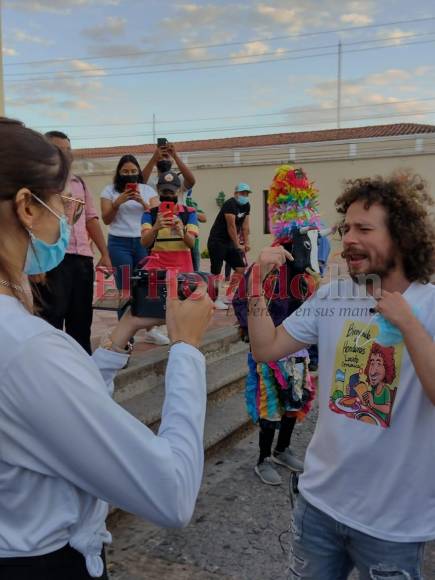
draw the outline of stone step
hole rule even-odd
[[[207,375],[207,402],[209,407],[218,402],[226,399],[234,393],[243,392],[247,368],[247,345],[241,343],[243,349],[228,355],[223,364],[222,359],[207,363],[206,371]],[[148,381],[148,377],[123,389],[120,395],[115,391],[115,398],[126,410],[155,431],[160,423],[162,405],[164,400],[164,376],[160,376],[159,383],[151,388],[144,386]],[[128,393],[132,393],[136,386],[139,392],[129,397],[124,397]]]
[[[168,355],[168,347],[157,347],[137,357],[133,357],[128,368],[119,372],[115,381],[115,401],[123,403],[157,387],[163,384]],[[208,364],[225,359],[234,354],[245,353],[248,349],[247,345],[240,340],[237,329],[233,327],[215,329],[207,334],[201,346],[201,350],[205,356]]]

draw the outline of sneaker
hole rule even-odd
[[[302,461],[297,458],[289,448],[288,448],[281,452],[274,451],[272,458],[272,461],[289,469],[292,471],[301,472],[303,471],[304,465]]]
[[[255,472],[264,484],[273,485],[278,485],[282,484],[282,479],[278,472],[274,468],[271,463],[270,458],[266,458],[262,463],[256,465],[254,469]]]
[[[229,305],[224,303],[223,300],[218,298],[214,303],[214,306],[216,310],[227,310],[229,309]]]
[[[154,328],[153,328],[145,334],[144,339],[143,337],[144,342],[151,343],[162,346],[165,345],[169,345],[170,341],[168,337],[163,334],[159,332]]]

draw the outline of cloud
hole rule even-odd
[[[34,83],[30,82],[16,83],[11,82],[7,87],[6,96],[7,97],[6,104],[12,103],[16,106],[28,107],[37,106],[44,106],[49,110],[54,110],[57,108],[65,108],[65,103],[69,103],[71,109],[82,110],[93,107],[92,102],[99,103],[103,97],[103,85],[100,80],[67,78],[63,73],[57,73],[51,80],[41,83]]]
[[[109,16],[102,24],[82,30],[81,34],[86,37],[98,42],[109,40],[116,36],[123,35],[126,29],[127,20],[124,18],[116,16],[115,17]]]
[[[94,105],[82,99],[78,99],[76,100],[66,100],[59,103],[59,106],[64,109],[69,110],[88,110],[93,109],[96,107]]]
[[[12,48],[6,47],[2,47],[2,54],[5,56],[10,56],[8,57],[15,56],[18,54],[16,50]]]
[[[71,63],[72,68],[83,73],[85,76],[87,75],[95,77],[96,76],[105,76],[106,72],[100,67],[89,62],[80,60],[72,60]]]
[[[43,105],[43,106],[52,105],[56,104],[56,99],[52,96],[35,96],[30,94],[27,98],[8,98],[7,103],[8,107],[25,107]]]
[[[379,30],[377,36],[387,41],[394,45],[399,45],[406,41],[407,37],[412,36],[416,33],[412,31],[407,31],[397,28],[387,32]]]
[[[252,42],[243,45],[242,48],[237,52],[231,53],[231,58],[237,61],[242,62],[247,62],[244,60],[248,57],[261,56],[261,55],[269,52],[270,50],[269,46],[265,43],[260,41]],[[253,59],[249,59],[250,62]]]
[[[25,43],[36,44],[47,46],[54,45],[53,41],[50,40],[44,37],[37,36],[29,34],[25,31],[21,29],[14,29],[13,34],[13,38],[15,42]]]
[[[59,14],[69,14],[73,9],[82,8],[95,5],[110,6],[117,6],[124,0],[6,0],[5,5],[6,8],[28,12],[39,12]]]
[[[288,8],[274,7],[269,4],[261,4],[257,6],[257,11],[260,16],[268,18],[273,22],[280,24],[289,25],[289,29],[295,32],[300,31],[303,27],[305,23],[304,23],[299,10],[295,8],[291,9]]]
[[[354,26],[362,26],[370,24],[374,20],[366,14],[349,13],[341,15],[340,21],[346,24],[350,24]]]
[[[431,82],[425,86],[429,67],[422,66],[415,69],[387,69],[383,71],[355,79],[347,79],[342,81],[342,106],[341,117],[342,121],[354,124],[377,122],[400,122],[402,114],[405,122],[429,122],[429,115],[433,107],[433,101],[420,99],[435,97]],[[304,108],[313,108],[309,113],[301,108],[293,107],[285,110],[291,121],[295,122],[294,116],[298,115],[298,122],[305,123],[332,124],[336,123],[337,83],[335,79],[317,83],[306,89],[305,93],[313,99],[312,103]],[[403,89],[412,87],[412,92],[405,97],[399,96]],[[420,79],[417,84],[416,78]]]
[[[413,73],[411,71],[402,69],[388,69],[380,73],[376,73],[366,77],[365,82],[370,85],[375,85],[386,86],[398,81],[405,81],[411,78]]]

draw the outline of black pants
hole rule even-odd
[[[213,275],[220,275],[224,261],[233,269],[246,267],[246,258],[244,252],[234,247],[232,242],[227,243],[217,239],[209,238],[207,245],[210,259],[210,270]]]
[[[279,427],[279,431],[277,443],[275,450],[277,452],[283,452],[290,444],[292,433],[296,422],[296,418],[292,416],[291,417],[284,415],[280,422],[270,421],[264,419],[260,419],[259,426],[260,424],[259,443],[260,453],[258,463],[262,463],[264,459],[271,456],[274,437],[276,427]]]
[[[35,301],[39,309],[39,315],[48,322],[58,329],[64,330],[71,336],[91,355],[91,349],[90,338],[91,334],[94,272],[93,258],[74,254],[66,254],[64,259],[59,266],[47,273],[47,284],[35,284]]]
[[[46,555],[39,556],[12,558],[0,558],[0,580],[88,580],[92,578],[88,573],[86,568],[85,557],[68,545],[61,549]],[[108,580],[106,567],[101,580]],[[103,550],[102,557],[105,565],[105,555]]]

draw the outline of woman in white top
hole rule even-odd
[[[213,310],[208,296],[180,303],[176,298],[168,300],[167,325],[174,344],[170,351],[166,377],[166,394],[160,429],[157,436],[111,399],[115,372],[124,366],[130,354],[123,349],[129,337],[153,321],[135,318],[128,311],[91,357],[70,337],[32,314],[22,285],[26,274],[38,274],[53,268],[64,257],[71,225],[79,214],[74,204],[63,199],[62,194],[69,172],[69,162],[61,151],[39,134],[12,120],[0,118],[0,338],[0,579],[11,580],[79,580],[94,577],[106,578],[103,545],[112,539],[104,526],[109,503],[165,526],[183,526],[189,522],[200,485],[203,465],[203,432],[206,396],[204,356],[196,349]]]
[[[130,290],[130,279],[133,272],[148,254],[148,250],[141,243],[141,222],[144,211],[159,204],[159,200],[153,188],[143,183],[143,177],[138,161],[133,155],[127,154],[120,158],[117,166],[112,184],[105,187],[101,194],[101,209],[103,222],[109,226],[108,249],[112,264],[115,269],[115,279],[118,290]],[[168,338],[153,328],[143,339],[149,342],[164,345],[169,343]]]

